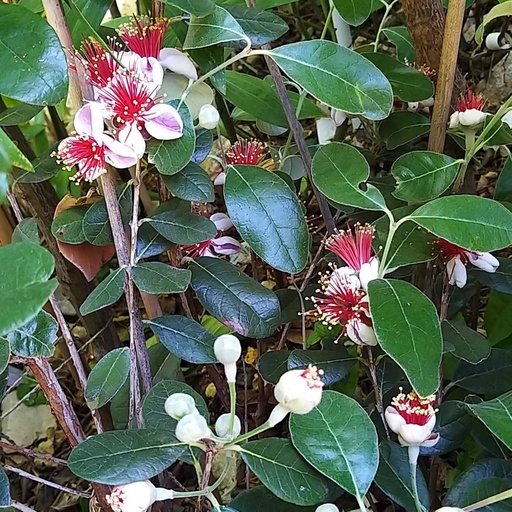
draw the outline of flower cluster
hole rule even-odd
[[[472,265],[486,272],[495,273],[499,265],[499,261],[492,255],[488,253],[466,250],[443,239],[439,239],[435,243],[439,248],[439,252],[446,265],[446,269],[449,280],[449,284],[455,285],[459,288],[463,288],[467,281],[467,266]]]
[[[316,309],[308,312],[328,326],[343,325],[343,332],[356,344],[377,345],[371,317],[367,292],[368,283],[378,277],[379,265],[378,258],[372,254],[372,244],[375,228],[368,224],[363,226],[358,224],[353,231],[349,229],[335,233],[327,242],[326,247],[348,265],[340,267],[331,264],[332,272],[324,274],[320,279],[321,289],[316,291],[321,296],[311,298]]]
[[[77,181],[93,181],[106,171],[107,164],[122,168],[133,166],[144,154],[147,140],[152,137],[159,140],[173,140],[181,137],[183,133],[183,122],[176,109],[163,101],[166,95],[164,89],[167,78],[182,77],[189,84],[198,78],[196,68],[186,55],[173,48],[163,48],[164,35],[169,25],[169,20],[134,16],[130,22],[119,26],[117,33],[124,46],[112,44],[109,49],[102,43],[93,39],[84,41],[80,56],[86,71],[86,77],[93,91],[93,101],[89,102],[76,113],[74,120],[75,133],[61,142],[55,155],[59,163],[70,169],[76,165],[79,171],[71,178]],[[210,103],[214,96],[206,98],[205,104]],[[198,110],[205,105],[197,105]]]

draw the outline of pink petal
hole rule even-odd
[[[212,244],[216,253],[224,255],[230,255],[235,254],[240,251],[241,246],[239,242],[233,238],[228,236],[225,236],[214,239],[212,242]]]
[[[149,82],[155,88],[155,92],[161,86],[163,81],[164,71],[158,60],[153,57],[145,57],[139,59],[136,64],[137,71],[145,81]]]
[[[218,231],[225,231],[229,229],[233,226],[233,223],[229,217],[229,216],[223,213],[215,213],[210,216],[210,221],[212,221],[215,225]]]
[[[104,135],[105,156],[105,160],[110,164],[117,168],[127,168],[137,164],[138,158],[134,151],[129,147],[116,140],[108,134]]]
[[[183,135],[183,123],[179,114],[176,109],[169,105],[165,104],[156,104],[150,109],[144,117],[145,128],[150,135],[159,140],[171,140],[179,138]]]
[[[145,141],[136,124],[132,123],[128,124],[125,124],[122,129],[118,133],[118,138],[121,143],[124,144],[133,150],[138,158],[142,157],[145,151],[146,145]]]
[[[159,57],[159,61],[162,66],[172,72],[183,75],[192,80],[197,80],[198,76],[197,71],[194,65],[186,55],[176,49],[170,48],[163,48],[160,52]]]
[[[93,102],[87,103],[76,112],[74,119],[74,128],[77,133],[88,135],[93,137],[96,141],[100,141],[102,137],[104,121],[102,116],[103,108],[99,103]]]

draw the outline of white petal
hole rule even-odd
[[[172,72],[186,77],[192,80],[197,80],[198,77],[196,68],[189,58],[183,53],[173,48],[163,48],[160,52],[159,57],[159,61],[162,66]]]
[[[379,268],[379,262],[378,258],[374,257],[370,261],[369,263],[363,263],[359,272],[359,278],[361,283],[361,287],[366,291],[368,290],[368,284],[370,281],[378,278]]]
[[[435,445],[436,445],[440,438],[439,434],[437,433],[433,434],[432,434],[424,441],[421,444],[422,447],[431,447]]]
[[[337,109],[333,108],[331,111],[331,118],[335,123],[337,127],[341,126],[345,121],[347,119],[347,115],[344,111]]]
[[[434,96],[431,97],[427,99],[421,101],[421,105],[425,107],[432,107],[434,104],[435,100]]]
[[[462,126],[466,126],[470,127],[472,126],[476,126],[482,123],[489,114],[481,111],[477,109],[469,109],[463,112],[459,112],[459,121]]]
[[[226,176],[226,172],[223,171],[219,173],[214,180],[214,185],[224,185],[225,183]]]
[[[393,432],[398,434],[402,425],[406,423],[405,419],[403,418],[393,406],[388,406],[385,410],[385,418],[387,423],[389,427]]]
[[[140,131],[135,124],[131,123],[130,124],[126,124],[119,130],[118,134],[118,138],[120,142],[126,145],[132,149],[135,153],[138,158],[140,158],[144,155],[146,144],[144,139]]]
[[[223,236],[213,240],[212,244],[216,253],[224,255],[230,255],[235,254],[239,252],[241,247],[240,243],[235,239],[229,236]]]
[[[362,322],[358,319],[353,319],[347,323],[347,335],[353,342],[357,344],[361,344],[373,346],[377,345],[377,340],[373,328],[368,326]]]
[[[467,271],[465,266],[461,260],[460,256],[456,256],[447,262],[446,266],[446,270],[449,278],[449,284],[454,285],[460,288],[464,287],[467,281]]]
[[[492,32],[486,37],[485,44],[488,49],[493,51],[504,50],[510,49],[510,44],[506,43],[500,32]]]
[[[407,445],[419,446],[430,436],[432,432],[432,428],[428,425],[405,424],[400,427],[399,431],[399,435]]]
[[[512,130],[512,110],[511,110],[505,114],[502,118],[501,120],[504,124],[505,122]]]
[[[229,216],[223,213],[216,213],[210,216],[210,220],[214,223],[218,231],[225,231],[233,227],[233,223],[229,217]]]
[[[98,143],[102,137],[104,126],[104,122],[102,114],[103,108],[99,103],[93,102],[87,103],[76,112],[74,119],[74,127],[76,132],[82,134],[92,136]]]
[[[457,111],[450,116],[449,127],[449,128],[453,129],[458,127],[460,125],[459,116],[460,113]]]
[[[215,129],[218,125],[220,120],[220,116],[218,110],[212,105],[203,105],[200,110],[198,115],[198,119],[199,127],[210,130]]]
[[[179,114],[176,109],[169,105],[160,103],[153,106],[144,117],[145,128],[150,135],[159,140],[171,140],[179,138],[183,135],[183,122]]]
[[[417,102],[408,102],[408,110],[414,112],[416,112],[420,107],[420,102],[416,101]]]
[[[134,150],[128,146],[116,140],[108,134],[105,134],[103,139],[105,148],[105,158],[107,162],[117,168],[123,169],[136,165],[138,158]]]
[[[152,57],[143,57],[136,62],[136,66],[137,72],[141,77],[142,79],[150,84],[150,87],[153,87],[155,92],[159,89],[163,81],[164,71],[158,60]]]
[[[321,118],[316,121],[317,135],[319,144],[323,145],[329,143],[334,137],[336,133],[336,124],[334,120],[330,118]]]
[[[499,266],[499,262],[493,255],[489,253],[475,252],[468,252],[468,256],[471,263],[475,266],[487,272],[492,273],[496,272],[496,271]]]

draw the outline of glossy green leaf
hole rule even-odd
[[[406,102],[415,102],[428,99],[432,97],[434,93],[434,86],[432,81],[424,74],[410,65],[407,65],[387,55],[380,53],[365,53],[364,57],[374,64],[386,77],[389,81],[392,87],[394,95]]]
[[[25,324],[35,317],[40,311],[56,288],[58,283],[55,279],[48,281],[54,270],[54,261],[52,255],[45,249],[33,243],[16,243],[0,248],[0,335],[4,335]]]
[[[512,212],[496,201],[472,195],[444,196],[420,207],[411,216],[412,220],[429,231],[440,237],[449,241],[454,244],[469,250],[487,252],[503,248],[512,244]]]
[[[137,235],[137,259],[148,258],[159,255],[165,251],[173,247],[175,244],[162,236],[151,226],[147,223],[142,223],[139,228]]]
[[[452,377],[452,384],[461,388],[475,393],[484,394],[497,395],[505,393],[512,390],[512,384],[509,377],[512,370],[512,352],[502,349],[492,348],[489,357],[476,365],[460,360],[455,367]]]
[[[331,107],[339,109],[351,114],[360,115],[372,120],[379,120],[387,117],[391,109],[393,98],[391,86],[383,74],[369,61],[357,53],[330,41],[312,40],[285,45],[269,51],[269,55],[290,78],[296,82],[314,97]]]
[[[309,233],[300,202],[295,194],[281,178],[261,167],[240,165],[229,168],[224,187],[224,196],[229,215],[239,233],[257,255],[274,268],[292,274],[300,273],[307,264],[309,253]]]
[[[398,58],[402,61],[412,63],[416,61],[416,52],[408,29],[404,26],[397,26],[393,27],[388,27],[383,29],[383,33],[396,48]]]
[[[190,282],[190,270],[176,268],[162,262],[148,262],[136,265],[132,270],[133,279],[137,288],[142,291],[151,294],[163,294],[184,292],[187,288]]]
[[[334,0],[333,3],[343,20],[349,24],[354,26],[358,26],[365,22],[371,13],[373,5],[372,0]]]
[[[485,272],[482,270],[475,268],[473,270],[473,274],[481,284],[490,288],[495,291],[507,294],[512,294],[512,260],[498,257],[499,265],[498,269],[493,273]]]
[[[55,149],[53,146],[50,150],[44,152],[35,159],[32,162],[33,169],[29,171],[21,171],[18,169],[14,169],[13,173],[12,173],[17,182],[24,183],[39,183],[47,180],[53,177],[59,171],[61,166],[57,163],[55,158],[50,156]]]
[[[177,173],[187,165],[191,160],[195,150],[196,138],[196,134],[191,116],[187,107],[184,102],[178,109],[179,100],[173,100],[167,103],[176,108],[177,108],[183,122],[183,133],[182,137],[172,140],[163,140],[151,139],[147,145],[148,159],[149,163],[155,164],[159,173],[163,175],[171,175]]]
[[[173,431],[178,421],[166,414],[164,406],[168,397],[175,393],[184,393],[193,397],[197,408],[200,414],[209,421],[209,412],[206,404],[201,395],[185,383],[173,380],[163,380],[154,386],[145,397],[142,408],[142,413],[145,425],[148,428],[167,430]]]
[[[203,73],[207,73],[213,70],[222,64],[226,57],[226,53],[227,49],[220,45],[218,46],[210,46],[193,50],[189,50],[188,53]],[[225,95],[226,89],[226,69],[221,69],[210,76],[209,80],[218,92]],[[212,130],[202,130],[206,133],[212,134]],[[191,160],[196,163],[197,163],[194,158]]]
[[[512,431],[511,427],[512,409],[512,392],[509,392],[492,400],[468,406],[472,413],[478,417],[496,437],[506,444],[508,448],[512,450]]]
[[[25,104],[23,103],[7,109],[0,113],[0,126],[15,126],[27,122],[37,115],[43,108],[42,106]]]
[[[58,240],[65,243],[77,245],[86,242],[85,235],[83,229],[83,220],[89,208],[90,207],[84,205],[66,209],[59,214],[52,222],[51,230],[54,237]]]
[[[205,170],[197,164],[191,162],[177,173],[169,176],[163,176],[163,181],[170,192],[177,197],[187,201],[204,202],[213,202],[215,197],[212,180]]]
[[[258,371],[263,379],[269,383],[276,384],[281,376],[288,370],[288,359],[290,352],[286,350],[272,350],[263,354],[258,360]]]
[[[323,391],[322,402],[309,413],[304,415],[291,414],[290,423],[290,432],[294,446],[310,464],[341,487],[361,500],[368,490],[377,470],[379,457],[376,430],[364,409],[354,399],[333,391]]]
[[[71,471],[83,479],[110,485],[120,485],[151,478],[165,469],[180,457],[187,447],[179,442],[171,431],[157,429],[139,429],[135,430],[105,432],[88,438],[73,449],[68,459],[68,466]]]
[[[102,358],[93,368],[88,378],[85,393],[85,399],[90,409],[98,409],[110,402],[120,389],[127,379],[130,371],[130,349],[126,347],[122,347],[111,351]]]
[[[288,127],[288,122],[283,108],[276,90],[265,80],[243,73],[228,70],[226,73],[226,99],[234,105],[257,119],[277,126]],[[317,118],[326,116],[322,110],[310,100],[305,99],[298,115],[299,119]],[[297,111],[299,99],[299,95],[291,90],[288,94],[295,111]]]
[[[2,172],[9,172],[14,166],[30,172],[34,171],[32,164],[18,148],[18,147],[7,135],[1,128],[0,131],[0,163]],[[1,50],[1,40],[0,42],[0,52]],[[0,10],[0,18],[1,16],[1,8]],[[6,4],[0,4],[0,6]]]
[[[12,243],[18,243],[23,242],[39,244],[40,243],[37,223],[36,218],[30,217],[22,220],[20,222],[15,228],[12,235]]]
[[[237,495],[230,503],[230,508],[224,507],[224,512],[299,512],[314,512],[317,508],[314,506],[300,507],[282,500],[269,491],[265,486],[256,486]]]
[[[154,385],[164,380],[175,380],[181,376],[181,360],[173,354],[161,343],[157,343],[149,347],[148,352],[152,378]]]
[[[12,509],[10,508],[11,502],[9,481],[7,476],[3,468],[0,468],[0,510],[7,512],[11,512]],[[9,507],[9,509],[5,509],[4,507]]]
[[[505,163],[499,174],[495,187],[494,199],[498,201],[507,202],[512,202],[512,157],[509,156],[505,161]]]
[[[190,163],[198,164],[202,163],[206,158],[210,152],[212,148],[213,142],[213,134],[212,130],[200,129],[196,129],[196,141],[195,150]]]
[[[172,315],[149,320],[145,322],[168,350],[180,358],[191,363],[198,364],[209,364],[217,362],[213,348],[216,337],[194,320],[178,315]]]
[[[441,323],[443,339],[446,345],[450,346],[449,350],[458,358],[473,364],[477,364],[485,359],[489,356],[491,348],[486,338],[466,325],[464,321],[446,320]]]
[[[509,321],[509,316],[512,309],[512,295],[497,292],[492,289],[487,298],[487,303],[484,315],[484,326],[489,343],[494,345],[508,338],[512,335],[512,325]]]
[[[328,482],[311,466],[304,460],[288,439],[282,439],[270,438],[246,443],[242,446],[241,456],[244,461],[263,484],[278,497],[286,501],[299,505],[309,505],[320,504],[326,500],[329,492]]]
[[[379,467],[375,478],[375,482],[380,489],[395,502],[406,510],[415,510],[414,492],[412,488],[411,479],[411,471],[408,457],[407,448],[399,445],[390,441],[383,441],[380,445],[379,449],[380,455]],[[428,511],[429,500],[428,487],[424,477],[420,469],[416,466],[419,498],[424,510]]]
[[[394,112],[379,125],[379,136],[384,140],[387,150],[392,150],[398,147],[415,141],[430,131],[430,122],[427,117],[416,113],[405,111],[398,112]]]
[[[280,308],[279,301],[274,293],[250,278],[229,262],[216,258],[200,257],[191,261],[189,267],[192,273],[191,285],[201,303],[213,316],[236,332],[248,337],[263,338],[271,335],[279,325],[280,315]]]
[[[376,336],[382,349],[403,369],[414,388],[420,396],[427,396],[436,392],[439,385],[439,365],[441,361],[443,347],[439,320],[434,304],[417,288],[405,281],[378,279],[370,282],[369,287],[370,309]]]
[[[200,18],[195,16],[191,17],[189,28],[183,46],[186,50],[206,47],[223,43],[244,40],[246,37],[242,28],[232,15],[225,9],[216,5],[215,10],[206,16]]]
[[[165,0],[164,4],[165,3],[178,8],[185,12],[189,13],[195,16],[201,17],[206,16],[210,14],[214,11],[215,7],[215,3],[211,0]]]
[[[68,72],[66,59],[58,38],[51,26],[40,16],[20,6],[2,3],[0,7],[0,32],[2,36],[0,43],[0,66],[2,70],[0,81],[0,94],[28,103],[36,105],[55,105],[66,97],[68,85]]]
[[[273,13],[262,10],[247,7],[240,5],[234,5],[226,9],[238,23],[251,42],[253,47],[261,46],[277,39],[288,31],[288,26],[280,17]]]
[[[125,277],[125,268],[118,268],[107,276],[91,293],[82,304],[80,308],[80,313],[84,316],[117,302],[122,297]]]
[[[421,202],[430,200],[438,197],[449,187],[456,178],[460,165],[460,161],[445,155],[429,151],[413,151],[398,158],[393,164],[391,172],[397,182],[397,187],[393,194],[396,198],[409,202]]]
[[[10,346],[8,340],[4,337],[0,337],[0,374],[3,374],[7,367],[10,359],[10,351],[11,353]]]
[[[12,352],[20,356],[29,357],[49,357],[53,355],[54,351],[54,345],[57,339],[58,323],[53,317],[44,311],[40,311],[37,316],[25,324],[13,330],[4,338],[10,345]]]
[[[360,151],[350,145],[334,142],[319,148],[313,157],[312,168],[313,181],[320,191],[329,199],[338,203],[368,210],[382,210],[386,208],[386,203],[380,191],[374,186],[367,183],[364,191],[361,187],[370,176],[370,166]]]

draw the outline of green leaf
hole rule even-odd
[[[207,47],[189,51],[187,52],[203,73],[207,73],[213,70],[219,66],[225,61],[227,49],[222,46],[209,46]],[[211,83],[221,94],[225,94],[226,90],[226,69],[221,69],[208,78]],[[208,133],[213,137],[212,130],[202,130],[203,132]],[[193,158],[192,161],[196,163],[200,163]]]
[[[201,303],[213,316],[236,332],[244,336],[258,338],[263,338],[271,335],[279,325],[280,315],[280,307],[279,302],[275,294],[252,279],[228,262],[215,258],[201,257],[190,261],[190,269],[192,273],[191,285]]]
[[[16,226],[12,235],[12,243],[18,243],[23,242],[39,244],[40,242],[39,238],[37,222],[35,218],[31,217],[24,219]]]
[[[399,445],[390,441],[383,441],[380,445],[379,449],[380,453],[380,460],[378,470],[375,478],[375,482],[380,489],[395,502],[406,510],[415,510],[414,492],[412,488],[411,479],[411,471],[408,457],[407,448]],[[416,466],[418,490],[419,498],[424,510],[428,512],[429,504],[428,486],[420,469]]]
[[[425,75],[414,67],[405,64],[387,55],[379,53],[364,53],[364,57],[374,64],[386,77],[392,86],[394,95],[406,102],[413,102],[430,99],[434,94],[434,86],[432,81]]]
[[[139,430],[115,431],[107,432],[88,438],[73,449],[68,459],[68,466],[71,471],[83,479],[108,485],[120,485],[151,478],[165,469],[180,457],[187,447],[178,441],[172,432],[159,429],[137,429]]]
[[[505,202],[512,202],[512,157],[509,156],[506,160],[504,165],[499,175],[495,186],[495,190],[494,199],[498,201]]]
[[[283,439],[271,438],[249,442],[242,445],[241,457],[244,461],[263,484],[279,498],[297,505],[313,505],[321,503],[327,499],[329,492],[328,482],[311,466],[304,460],[289,440]]]
[[[372,120],[379,120],[387,117],[392,107],[393,95],[391,86],[383,74],[375,66],[362,56],[333,42],[320,40],[312,40],[285,45],[269,51],[269,55],[290,78],[296,82],[314,97],[331,107],[342,110],[350,114],[359,115]]]
[[[475,40],[478,45],[482,44],[483,40],[484,32],[485,28],[490,22],[499,17],[508,16],[512,16],[512,1],[506,1],[495,6],[485,15],[484,15],[482,24],[477,28],[475,35]]]
[[[396,48],[398,58],[402,61],[412,63],[416,61],[416,54],[410,34],[406,26],[397,26],[395,27],[383,28],[383,33]]]
[[[512,352],[502,349],[492,348],[489,357],[476,365],[460,360],[455,367],[452,377],[452,384],[466,390],[476,393],[482,394],[497,395],[505,393],[512,389],[512,384],[509,377],[512,370]]]
[[[484,360],[489,356],[491,348],[486,338],[466,325],[464,321],[453,321],[444,320],[441,325],[443,338],[444,342],[450,346],[449,351],[453,353],[457,358],[462,359],[473,364],[477,364]]]
[[[288,122],[277,92],[271,84],[265,80],[243,73],[228,70],[226,73],[226,91],[225,96],[227,100],[237,107],[255,118],[277,126],[288,127]],[[305,98],[297,118],[303,119],[324,117],[327,114],[311,101]],[[295,111],[297,111],[300,96],[294,92],[287,92]]]
[[[0,375],[3,374],[7,367],[10,359],[10,352],[11,352],[9,343],[7,339],[3,337],[0,337]],[[2,398],[3,400],[3,395]]]
[[[183,122],[183,133],[182,137],[172,140],[162,140],[152,139],[147,143],[148,162],[155,164],[159,173],[163,175],[172,175],[177,173],[187,165],[191,160],[195,150],[196,136],[192,118],[188,109],[185,103],[181,104],[178,109],[179,100],[172,100],[167,103],[176,108],[177,108]]]
[[[460,165],[460,161],[445,155],[429,151],[413,151],[398,158],[393,164],[391,172],[397,182],[397,187],[393,194],[396,198],[409,202],[421,202],[430,200],[438,197],[449,187],[456,178]]]
[[[204,202],[213,202],[215,198],[214,187],[211,179],[204,169],[197,164],[191,162],[177,173],[169,176],[163,176],[163,181],[170,192],[177,197],[187,201]]]
[[[349,24],[354,26],[358,26],[365,22],[371,13],[373,5],[372,0],[334,0],[333,3],[343,20]]]
[[[486,426],[489,430],[512,450],[512,429],[510,428],[512,415],[512,392],[509,392],[492,400],[468,406],[472,413],[478,417]]]
[[[309,413],[304,415],[292,414],[290,420],[290,431],[293,444],[306,460],[321,473],[328,477],[348,492],[361,500],[368,490],[377,470],[379,456],[378,451],[376,430],[364,409],[354,399],[333,391],[323,391],[322,402]]]
[[[49,357],[53,355],[54,351],[54,344],[57,339],[58,324],[54,318],[44,311],[40,311],[36,317],[20,327],[12,331],[5,337],[1,338],[10,344],[11,349],[15,354],[25,357]]]
[[[307,264],[309,253],[309,233],[300,202],[295,194],[281,178],[262,168],[254,166],[240,165],[229,168],[224,188],[224,196],[229,215],[239,233],[257,255],[274,268],[292,274],[300,273]]]
[[[133,279],[137,287],[142,291],[151,294],[159,294],[178,293],[183,292],[187,289],[190,282],[190,271],[185,269],[180,269],[161,262],[148,262],[136,265],[132,270]]]
[[[16,243],[0,248],[0,335],[4,335],[25,324],[36,316],[59,284],[55,279],[48,281],[54,270],[54,261],[52,255],[45,249],[33,243]]]
[[[10,512],[13,510],[10,508],[11,502],[9,481],[7,476],[3,468],[0,468],[0,510],[5,510],[5,512]],[[9,509],[4,509],[4,507],[9,507]]]
[[[2,129],[0,129],[0,166],[3,172],[9,172],[14,166],[30,172],[34,171],[32,164],[18,148],[16,144],[12,141]],[[1,16],[1,6],[7,4],[0,4],[0,18]],[[0,52],[1,50],[1,40],[0,42]]]
[[[215,3],[211,0],[165,0],[164,4],[165,3],[169,5],[174,6],[185,12],[192,14],[194,16],[201,17],[206,16],[210,14],[214,11],[215,7]]]
[[[384,198],[379,190],[371,184],[366,184],[365,190],[361,190],[361,184],[365,183],[370,174],[369,164],[360,151],[349,145],[335,142],[320,147],[314,155],[312,163],[312,174],[314,183],[327,198],[338,203],[368,210],[383,210],[387,207]]]
[[[68,71],[65,56],[57,36],[52,28],[41,16],[19,6],[2,3],[0,7],[0,32],[2,36],[0,43],[0,66],[2,73],[0,80],[0,94],[31,104],[44,106],[57,104],[66,97],[68,85]]]
[[[263,354],[258,360],[258,371],[264,380],[272,384],[277,384],[280,378],[288,369],[288,358],[291,353],[287,350],[272,350]]]
[[[498,269],[493,274],[476,268],[472,269],[472,273],[482,285],[487,286],[493,290],[506,294],[512,294],[512,260],[498,257],[499,265]]]
[[[84,205],[66,209],[59,214],[52,222],[51,230],[54,237],[58,240],[65,243],[77,245],[86,242],[85,235],[83,229],[83,220],[89,208],[90,207]]]
[[[494,345],[506,339],[512,335],[512,325],[509,321],[509,316],[512,309],[512,296],[492,290],[487,297],[487,304],[484,315],[484,325],[489,342]]]
[[[122,347],[111,351],[102,358],[93,368],[88,378],[85,393],[85,399],[89,408],[94,410],[104,406],[112,400],[126,381],[130,371],[130,349],[126,347]]]
[[[80,313],[84,316],[117,302],[122,297],[125,277],[125,269],[121,267],[108,275],[89,295],[85,300],[80,308]]]
[[[296,512],[299,510],[302,512],[314,512],[317,508],[314,506],[300,507],[299,509],[294,505],[280,499],[272,493],[264,486],[257,486],[237,495],[230,503],[230,508],[224,507],[223,512]]]
[[[195,401],[196,406],[201,416],[209,420],[209,412],[206,403],[200,394],[196,392],[193,388],[182,382],[171,380],[163,380],[154,386],[145,397],[142,407],[142,413],[145,426],[148,428],[167,430],[173,431],[178,421],[166,414],[164,406],[168,397],[175,393],[184,393],[190,395]]]
[[[145,321],[145,324],[148,325],[166,348],[181,359],[196,364],[209,364],[217,362],[213,349],[213,347],[216,337],[194,320],[178,315],[165,316]]]
[[[0,126],[15,126],[27,122],[37,115],[43,108],[42,106],[26,104],[23,103],[7,109],[0,113]]]
[[[273,13],[253,8],[249,8],[244,6],[235,5],[226,9],[239,24],[243,31],[250,40],[253,47],[261,46],[277,39],[283,35],[288,31],[289,27],[280,17]]]
[[[245,40],[246,37],[242,28],[232,15],[225,9],[216,5],[215,10],[206,16],[199,18],[195,16],[191,16],[189,27],[186,38],[183,45],[184,49],[187,50],[206,47],[223,43]]]
[[[53,177],[61,169],[55,158],[50,156],[55,149],[55,146],[44,152],[32,161],[33,170],[22,172],[18,169],[14,169],[13,176],[18,183],[39,183],[47,180]]]
[[[394,112],[386,119],[380,123],[379,130],[379,136],[384,140],[387,150],[392,150],[398,147],[415,141],[430,131],[430,120],[426,117],[420,114],[406,111],[400,111]]]
[[[403,369],[415,390],[421,396],[427,396],[436,392],[439,385],[439,367],[442,356],[442,341],[440,325],[435,306],[423,293],[412,285],[405,281],[377,279],[370,282],[369,287],[370,309],[376,336],[383,350]]]
[[[213,142],[213,134],[211,130],[201,129],[196,129],[196,139],[195,150],[190,163],[198,164],[202,163],[206,158],[210,152],[212,148]]]
[[[469,250],[475,251],[488,252],[503,248],[512,244],[512,212],[499,203],[493,200],[471,195],[444,196],[420,207],[410,216],[413,221],[438,236],[454,244]]]
[[[168,240],[161,235],[152,227],[147,223],[142,223],[138,229],[137,238],[137,259],[149,258],[155,256],[157,256],[171,248],[176,244]]]

